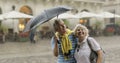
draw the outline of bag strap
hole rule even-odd
[[[89,48],[92,50],[90,51],[94,51],[92,48],[92,46],[89,39],[88,40],[89,36],[87,39],[87,44],[88,42]]]
[[[92,45],[90,43],[89,39],[87,37],[87,42],[91,50],[92,50]]]
[[[89,39],[88,40],[89,36],[87,39],[87,42],[92,52],[93,51],[94,51],[92,48],[92,46]],[[104,54],[106,52],[100,47]]]

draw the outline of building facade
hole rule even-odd
[[[31,15],[36,16],[40,14],[44,9],[53,8],[51,7],[62,6],[60,5],[64,6],[67,6],[72,7],[78,10],[77,12],[86,11],[96,13],[102,12],[103,10],[103,4],[104,0],[96,0],[98,1],[94,0],[0,0],[0,14],[1,14],[12,11],[13,10],[18,11]],[[12,21],[11,23],[10,20],[12,19],[7,19],[9,20],[1,21],[0,22],[2,22],[2,24],[7,26],[8,28],[13,29],[14,32],[19,32],[23,30],[23,29],[20,28],[20,26],[24,28],[25,24],[30,20],[28,19],[22,19],[14,20],[14,26]],[[88,24],[93,25],[91,24],[95,22],[96,21],[91,21],[89,22],[88,20]],[[79,22],[79,20],[75,22],[70,21],[73,25],[73,23],[75,24]],[[103,24],[105,23],[103,22],[102,22]]]
[[[120,0],[105,0],[106,3],[104,5],[104,11],[108,11],[109,12],[120,15],[120,11],[119,13],[120,7]],[[112,23],[115,24],[119,24],[120,26],[120,21],[119,23],[120,18],[113,18],[106,20],[106,24]]]

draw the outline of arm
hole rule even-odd
[[[56,56],[57,58],[58,54],[58,48],[57,39],[54,38],[56,37],[52,37],[51,43],[52,49],[54,56]]]
[[[98,56],[97,63],[102,63],[102,50],[98,50],[97,52]]]
[[[92,49],[97,52],[98,57],[97,62],[98,63],[102,63],[102,59],[103,57],[102,58],[103,51],[102,51],[100,46],[97,41],[93,38],[90,38],[91,41],[90,42],[92,46]]]
[[[57,58],[58,54],[58,47],[57,40],[58,39],[54,38],[54,43],[55,41],[53,52],[54,52],[54,56],[56,56]]]

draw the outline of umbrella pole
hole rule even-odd
[[[15,30],[14,27],[14,18],[13,20],[13,34]]]
[[[15,32],[15,22],[14,24],[15,20],[14,18],[13,21],[13,35]]]
[[[14,24],[15,26],[14,21],[14,19],[12,19],[13,23],[13,34],[12,38],[14,42],[14,38],[15,34],[14,36],[15,30]]]

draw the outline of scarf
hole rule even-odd
[[[61,46],[62,52],[64,56],[65,59],[67,60],[68,59],[70,54],[70,50],[72,49],[72,44],[69,38],[67,37],[73,32],[71,30],[67,29],[65,34],[63,35],[61,35],[57,32],[55,33],[58,38],[59,36],[59,38],[61,41]]]

